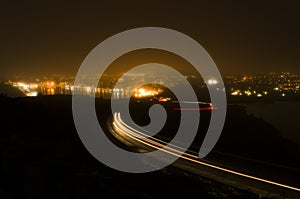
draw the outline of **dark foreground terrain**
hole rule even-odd
[[[218,183],[200,176],[197,176],[174,167],[170,166],[160,171],[143,174],[128,174],[111,169],[100,163],[89,154],[78,137],[73,121],[71,106],[71,96],[42,96],[35,98],[10,98],[3,96],[0,99],[0,119],[1,123],[0,140],[0,198],[115,198],[258,198],[259,196],[249,192],[239,190],[224,184]],[[224,131],[213,153],[224,153],[279,165],[283,165],[290,168],[299,168],[300,164],[299,154],[299,147],[295,144],[284,139],[280,135],[274,128],[260,119],[247,115],[244,107],[238,106],[229,106],[227,119]],[[106,124],[110,117],[109,102],[104,100],[96,100],[96,106],[102,126]],[[205,130],[208,123],[204,121],[201,129]],[[196,148],[199,144],[196,140],[192,148]],[[133,119],[138,115],[143,113],[133,113]],[[200,135],[199,140],[204,136]],[[300,174],[295,172],[295,176]]]

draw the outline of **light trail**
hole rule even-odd
[[[207,163],[199,160],[199,157],[194,155],[190,154],[184,152],[183,148],[173,145],[166,146],[167,143],[163,141],[156,138],[150,137],[149,137],[145,134],[129,126],[121,119],[120,113],[115,113],[114,116],[113,126],[117,132],[122,133],[124,133],[126,137],[127,136],[149,147],[166,152],[167,153],[187,160],[195,163],[219,170],[247,178],[258,181],[274,185],[281,187],[300,192],[300,188],[298,188],[291,186],[272,181],[246,174],[240,173],[242,172],[235,171],[218,166]],[[181,151],[174,148],[182,149]],[[171,146],[175,148],[168,147]]]

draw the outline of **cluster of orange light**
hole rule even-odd
[[[32,83],[16,82],[10,82],[10,84],[11,84],[15,87],[16,87],[20,90],[27,96],[37,96],[37,94],[36,89],[38,88],[38,84]]]
[[[55,86],[55,82],[51,81],[47,81],[46,83],[45,81],[45,87],[48,88],[54,88]]]
[[[146,88],[138,88],[140,89],[136,89],[134,92],[134,97],[138,98],[149,97],[157,95],[162,91],[158,89],[157,90]]]

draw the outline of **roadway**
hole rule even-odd
[[[172,165],[180,168],[188,172],[199,175],[212,180],[220,182],[239,189],[250,191],[264,197],[295,198],[300,198],[300,190],[296,174],[294,177],[285,179],[285,173],[286,171],[290,173],[289,169],[282,168],[276,169],[272,166],[243,159],[230,156],[230,155],[214,153],[210,158],[199,159],[199,157],[192,151],[186,151],[179,147],[174,145],[166,146],[168,143],[154,137],[148,137],[145,132],[141,132],[141,130],[134,129],[123,121],[120,113],[114,113],[113,119],[111,125],[112,125],[111,132],[114,136],[116,138],[123,143],[129,146],[137,148],[145,152],[155,150],[161,150],[168,154],[176,156],[180,158],[172,164]],[[256,166],[259,167],[265,168],[266,177],[262,177],[257,175],[251,174],[251,168]],[[279,179],[276,180],[276,174],[280,171],[279,175]],[[222,162],[222,158],[229,160]],[[238,169],[237,167],[242,167],[242,169]],[[246,170],[249,172],[244,172]]]

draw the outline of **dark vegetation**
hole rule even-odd
[[[34,98],[10,98],[6,96],[0,96],[0,119],[1,123],[0,140],[0,198],[108,198],[212,198],[256,198],[256,196],[201,178],[196,179],[185,177],[179,169],[169,167],[160,171],[144,174],[129,174],[116,171],[101,164],[88,153],[78,137],[73,121],[71,106],[71,96],[42,96]],[[299,167],[299,149],[296,145],[281,138],[276,130],[262,120],[246,114],[244,107],[238,106],[230,106],[224,131],[217,145],[216,150],[277,163],[284,163],[294,167]],[[96,106],[102,126],[107,124],[110,119],[109,101],[103,100],[96,100]],[[178,124],[178,114],[176,113],[171,116],[165,128],[175,130],[177,126],[168,124]],[[133,118],[142,120],[145,116],[145,110],[141,110],[133,114]],[[208,120],[201,122],[200,134],[207,128]],[[196,149],[203,137],[201,134],[194,145]],[[172,137],[172,134],[165,134],[160,136]],[[141,103],[136,106],[148,106]],[[205,117],[209,119],[209,112]],[[140,117],[134,116],[134,114],[140,115]]]

